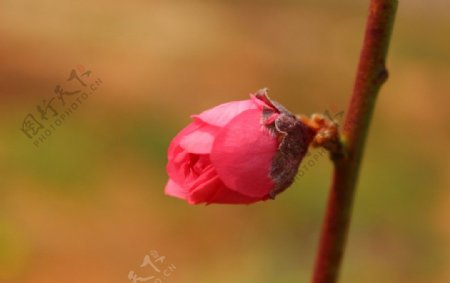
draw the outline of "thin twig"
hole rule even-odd
[[[342,158],[335,159],[333,177],[320,242],[312,283],[332,283],[337,282],[350,222],[353,200],[362,156],[365,142],[378,91],[389,75],[385,67],[385,62],[398,2],[397,0],[371,0],[363,45],[353,92],[342,131],[342,139],[346,153]]]

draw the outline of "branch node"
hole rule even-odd
[[[307,116],[301,115],[298,119],[309,128],[311,129],[314,134],[313,140],[311,144],[314,147],[321,147],[329,151],[331,160],[335,162],[345,156],[344,149],[340,135],[339,130],[339,126],[338,122],[334,120],[329,118],[325,115],[315,113],[309,119]]]

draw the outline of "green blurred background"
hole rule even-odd
[[[105,1],[34,1],[0,0],[0,272],[0,282],[133,282],[128,277],[130,270],[142,277],[155,276],[166,282],[220,283],[225,282],[309,282],[327,196],[331,167],[326,155],[314,160],[315,150],[305,159],[297,182],[275,200],[248,206],[190,206],[180,200],[164,196],[166,150],[171,138],[190,121],[189,115],[226,101],[246,99],[249,92],[269,86],[271,96],[294,112],[308,114],[327,110],[333,113],[345,110],[351,91],[364,29],[368,1]],[[450,152],[447,147],[450,140],[450,34],[449,1],[401,1],[388,61],[391,75],[379,98],[365,152],[341,282],[450,282]],[[66,83],[70,70],[82,65],[103,84],[38,147],[19,130],[27,113],[36,113],[36,106],[54,97],[55,85]],[[177,267],[167,276],[141,265],[145,256],[153,250],[166,257],[162,269],[172,264]]]

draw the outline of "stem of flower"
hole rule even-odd
[[[398,2],[397,0],[371,0],[363,45],[353,92],[341,134],[345,153],[342,157],[334,160],[334,169],[326,213],[322,229],[320,242],[312,282],[317,283],[332,283],[337,282],[350,222],[353,200],[364,146],[377,95],[382,84],[386,81],[388,74],[385,66],[385,62]]]

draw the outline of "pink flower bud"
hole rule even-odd
[[[266,88],[251,95],[251,99],[226,103],[205,111],[198,115],[193,115],[194,121],[181,131],[172,141],[169,147],[167,171],[170,178],[165,188],[165,194],[187,200],[189,204],[211,203],[247,204],[274,197],[291,185],[298,170],[299,165],[307,150],[309,144],[314,136],[314,132],[279,104],[268,98]]]

